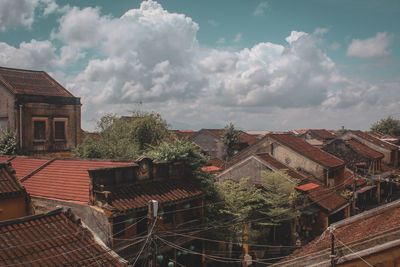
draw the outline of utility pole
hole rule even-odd
[[[353,172],[353,194],[352,199],[353,197],[352,202],[352,215],[354,216],[356,213],[356,203],[357,195],[356,191],[357,183],[357,169],[354,169]]]
[[[150,200],[148,203],[148,216],[147,214],[148,222],[147,229],[148,233],[150,236],[150,244],[153,244],[149,246],[151,255],[152,255],[151,259],[149,262],[148,267],[156,267],[157,263],[156,259],[157,253],[155,242],[154,233],[154,229],[157,217],[158,211],[158,201],[156,200]]]
[[[332,226],[328,229],[330,230],[331,238],[331,252],[330,256],[331,262],[331,267],[335,267],[335,237],[333,231],[334,233],[334,228],[332,228]]]

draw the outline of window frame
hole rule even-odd
[[[53,119],[53,135],[54,141],[59,142],[65,142],[67,139],[67,132],[68,122],[68,118],[62,118],[58,117]],[[56,136],[56,130],[55,128],[56,122],[64,122],[64,139],[57,139]]]
[[[48,139],[48,118],[44,117],[32,117],[32,131],[33,141],[36,142],[46,142]],[[39,122],[38,121],[44,122],[45,123],[44,130],[44,139],[37,139],[35,135],[35,122]]]

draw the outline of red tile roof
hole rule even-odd
[[[398,146],[392,144],[388,142],[383,141],[367,133],[360,131],[353,131],[353,133],[362,138],[369,141],[377,144],[388,149],[393,150],[398,150]]]
[[[347,204],[347,200],[330,189],[324,186],[320,186],[313,189],[311,189],[307,191],[307,195],[310,199],[311,201],[315,202],[320,206],[325,209],[329,212],[331,212],[341,207],[346,204]]]
[[[400,229],[400,202],[397,201],[383,206],[380,206],[372,210],[367,211],[357,215],[333,224],[335,237],[343,243],[348,245],[354,242],[371,239],[374,236],[395,229]],[[331,235],[328,233],[320,237],[318,237],[308,244],[292,253],[286,260],[309,255],[314,252],[321,251],[330,247],[331,243]],[[340,242],[336,242],[336,246],[340,246]],[[282,266],[282,262],[277,265]],[[375,242],[374,246],[379,245]],[[300,264],[298,266],[305,266]]]
[[[31,216],[0,222],[0,265],[3,266],[124,266],[123,261],[114,254],[112,255],[109,249],[95,241],[92,233],[78,222],[73,221],[70,214],[59,209],[49,213]]]
[[[55,160],[23,182],[23,184],[30,195],[38,197],[51,198],[77,202],[83,204],[87,204],[89,201],[89,177],[88,170],[90,169],[108,167],[113,167],[131,165],[133,162],[116,162],[106,161],[84,160]]]
[[[112,203],[111,205],[119,211],[133,210],[147,207],[148,201],[153,199],[158,201],[161,204],[171,204],[176,202],[185,201],[203,196],[204,192],[200,189],[200,185],[188,181],[174,180],[169,180],[167,181],[153,182],[149,183],[132,185],[132,186],[121,188],[112,192]]]
[[[0,156],[0,162],[4,162],[8,161],[11,157],[9,156]]]
[[[192,130],[172,130],[173,135],[174,134],[179,138],[187,138],[195,134],[196,132]]]
[[[217,158],[212,158],[214,159],[210,159],[207,163],[207,165],[215,166],[220,168],[224,170],[225,169],[229,167],[229,164]]]
[[[375,159],[380,159],[384,157],[384,155],[383,154],[372,149],[367,146],[364,145],[357,141],[352,139],[353,140],[350,140],[346,141],[347,144],[351,146],[355,150],[360,152],[368,157]]]
[[[0,67],[0,82],[14,94],[41,95],[50,96],[75,97],[58,83],[44,71],[36,71],[17,69],[12,69],[8,68]]]
[[[11,166],[12,165],[8,162],[2,162],[4,163],[0,163],[0,198],[6,198],[23,195],[27,193],[26,192],[24,188],[14,175],[14,171]]]
[[[17,157],[10,160],[10,161],[16,173],[17,178],[20,180],[22,179],[33,172],[37,170],[45,164],[49,162],[51,160],[49,159],[41,159],[35,158],[21,157]]]
[[[243,131],[239,131],[239,142],[242,143],[246,143],[249,145],[251,145],[257,142],[259,139]],[[207,131],[211,133],[219,138],[222,138],[224,130],[225,129],[202,129],[202,131]]]
[[[222,169],[216,166],[204,166],[206,167],[202,167],[202,171],[213,173],[211,172],[217,172],[222,171]]]
[[[312,183],[306,183],[308,184],[304,184],[296,187],[295,188],[305,192],[310,190],[313,189],[314,189],[320,186],[320,185]]]
[[[296,171],[284,164],[274,158],[268,154],[266,153],[262,153],[264,154],[257,154],[256,156],[261,159],[268,163],[275,168],[279,170],[286,170],[288,175],[293,178],[298,179],[301,181],[306,180],[309,178],[305,176]]]
[[[301,139],[292,134],[270,134],[270,136],[291,148],[296,151],[302,154],[310,159],[323,165],[327,167],[336,167],[344,165],[343,161],[328,153],[317,148],[313,146]]]
[[[311,132],[317,135],[323,139],[333,139],[337,137],[329,131],[324,129],[311,129],[313,130],[308,130]]]

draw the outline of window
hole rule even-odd
[[[55,121],[54,126],[55,140],[64,140],[66,139],[65,130],[65,121]]]
[[[125,225],[126,217],[124,216],[118,216],[113,219],[113,236],[116,237],[120,237],[125,235]]]
[[[46,140],[46,121],[44,120],[35,120],[33,121],[34,127],[34,139],[37,140],[43,141]]]
[[[0,117],[0,133],[3,129],[4,130],[8,129],[8,118],[6,117]]]

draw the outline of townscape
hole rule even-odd
[[[355,266],[396,266],[400,258],[400,237],[399,136],[380,132],[390,123],[400,123],[390,117],[372,125],[374,131],[310,129],[293,130],[288,132],[246,131],[236,129],[231,122],[224,129],[171,130],[161,116],[155,113],[137,111],[127,116],[106,115],[98,123],[98,131],[90,132],[81,130],[81,99],[73,95],[44,71],[0,67],[0,115],[2,128],[0,166],[1,183],[0,214],[1,243],[0,258],[2,266],[82,265],[87,266],[236,266]]]

